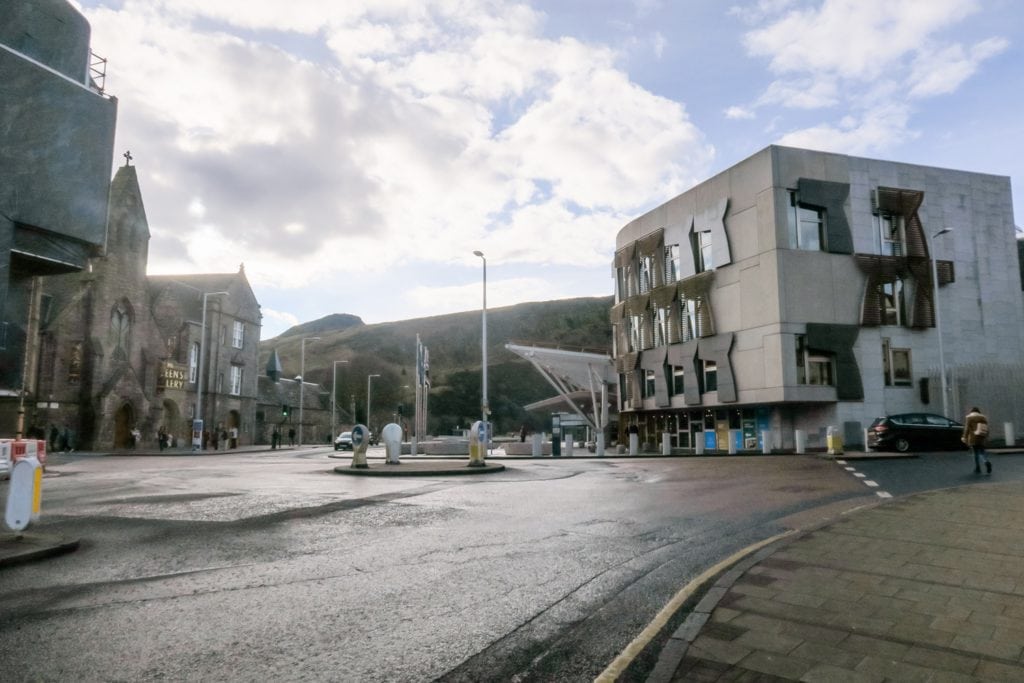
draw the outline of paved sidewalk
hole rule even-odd
[[[721,577],[666,644],[648,682],[777,681],[1023,681],[1024,671],[1024,483],[968,486],[920,494],[855,512],[818,529],[788,538],[759,551]]]

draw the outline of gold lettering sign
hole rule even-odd
[[[184,389],[186,384],[187,376],[185,369],[180,364],[169,361],[161,366],[157,381],[157,389]]]

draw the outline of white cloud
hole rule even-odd
[[[734,120],[747,120],[756,118],[756,113],[752,110],[748,108],[736,105],[732,105],[724,110],[724,114],[727,119]]]
[[[981,64],[1008,47],[1005,39],[991,37],[968,48],[949,40],[947,34],[980,8],[979,0],[824,0],[817,2],[764,1],[746,10],[733,9],[732,14],[758,23],[743,39],[749,55],[765,59],[775,78],[757,100],[757,108],[774,107],[807,110],[832,110],[852,117],[855,122],[816,122],[785,134],[779,142],[861,153],[876,152],[914,137],[916,133],[908,127],[913,113],[906,103],[953,92],[980,69]]]
[[[911,97],[922,98],[952,93],[965,81],[975,73],[982,62],[1004,51],[1008,46],[1008,41],[1000,38],[992,38],[980,42],[968,50],[959,44],[950,45],[941,49],[922,51],[914,61],[909,79]]]
[[[122,7],[85,10],[93,30],[93,49],[109,58],[108,90],[119,98],[118,142],[135,152],[152,231],[151,272],[223,272],[244,258],[248,277],[255,286],[302,287],[336,273],[340,261],[354,275],[416,260],[444,264],[471,245],[485,243],[520,263],[607,263],[617,229],[635,214],[705,176],[714,152],[679,104],[638,87],[617,65],[618,55],[608,48],[540,34],[542,16],[527,6],[476,0],[403,1],[353,3],[168,0],[146,3],[127,0]]]
[[[907,106],[902,105],[879,106],[859,117],[851,116],[844,116],[838,124],[823,124],[789,132],[783,135],[778,142],[783,145],[862,156],[867,155],[891,145],[895,141],[905,141],[915,137],[919,134],[908,127],[909,115]]]

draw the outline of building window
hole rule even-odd
[[[629,295],[627,281],[626,281],[628,269],[624,267],[618,267],[615,269],[616,285],[616,299],[617,303],[624,301]]]
[[[671,366],[672,378],[672,391],[673,395],[684,395],[684,381],[685,369],[681,366]]]
[[[903,217],[887,214],[879,214],[876,218],[878,227],[879,253],[886,256],[905,256],[905,237]]]
[[[224,378],[224,374],[222,372],[217,374],[216,378],[216,382],[215,393],[223,393]]]
[[[680,245],[675,244],[665,246],[665,285],[680,280],[681,266],[680,260],[681,254]]]
[[[197,382],[198,376],[199,344],[198,342],[193,342],[190,349],[189,360],[189,382],[193,384]]]
[[[628,319],[629,330],[629,351],[634,352],[642,349],[642,316],[638,315],[630,315]]]
[[[230,368],[230,394],[236,396],[241,395],[242,391],[243,368],[242,366],[232,365]]]
[[[896,279],[880,285],[880,298],[882,310],[881,325],[903,325],[906,319],[906,314],[904,302],[904,282],[900,279]]]
[[[82,342],[75,342],[70,345],[67,378],[68,384],[75,384],[79,383],[81,376],[82,354],[83,346]]]
[[[650,256],[641,256],[638,261],[638,290],[640,294],[648,293],[653,287],[653,258]]]
[[[826,249],[825,230],[825,211],[821,208],[808,206],[799,202],[796,191],[789,191],[788,223],[789,241],[793,248],[812,251],[821,251]]]
[[[233,325],[232,344],[233,348],[239,349],[243,348],[244,336],[244,324],[240,321],[234,321]]]
[[[796,335],[796,353],[797,383],[802,384],[828,386],[835,386],[834,371],[834,363],[831,354],[815,351],[807,347],[805,335]]]
[[[884,380],[885,386],[912,386],[911,350],[907,348],[892,348],[889,339],[883,339],[882,344]]]
[[[664,346],[668,344],[668,309],[659,307],[654,311],[654,347]]]
[[[695,272],[700,273],[714,268],[712,246],[712,239],[710,231],[692,232],[691,237],[693,252],[695,263]]]
[[[701,393],[717,391],[717,361],[703,360]]]
[[[655,370],[644,370],[643,397],[647,398],[655,396]]]
[[[686,342],[695,338],[697,325],[696,318],[696,301],[683,298],[679,298],[680,314],[680,342]]]

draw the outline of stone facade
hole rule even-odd
[[[809,446],[823,446],[828,426],[840,428],[848,444],[863,444],[863,430],[879,415],[914,411],[942,413],[959,420],[972,404],[984,405],[993,423],[1009,421],[1024,431],[1024,402],[1019,383],[981,384],[972,377],[1020,377],[1024,315],[1009,179],[1005,177],[771,146],[623,226],[615,241],[616,303],[611,312],[620,385],[620,430],[637,425],[642,441],[656,444],[667,431],[676,446],[725,449],[730,439],[740,448],[761,448],[762,432],[770,432],[774,447],[792,447],[795,429],[807,432]],[[944,364],[950,390],[942,397],[939,367]]]
[[[197,417],[201,365],[202,379],[202,416],[206,429],[234,435],[237,446],[255,442],[260,308],[241,266],[237,273],[218,274],[146,276],[150,233],[134,166],[120,167],[111,184],[107,246],[104,255],[91,259],[86,272],[43,278],[38,302],[39,320],[38,363],[34,365],[36,390],[29,420],[30,427],[49,434],[53,428],[70,430],[76,449],[104,450],[132,447],[131,430],[139,429],[143,445],[154,446],[161,426],[180,444],[189,443],[193,417]],[[205,345],[201,336],[205,324]]]

